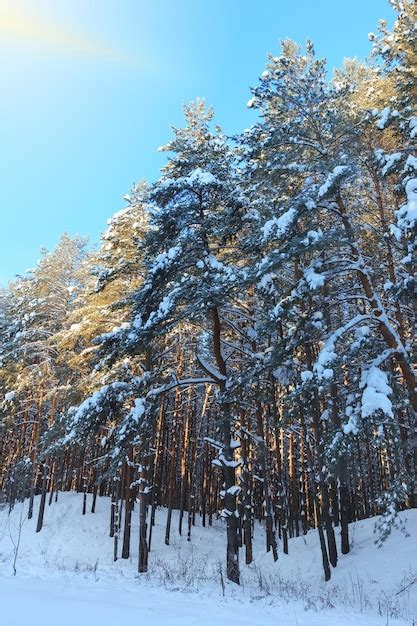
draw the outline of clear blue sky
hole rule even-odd
[[[218,122],[230,133],[244,129],[254,121],[254,113],[246,108],[250,85],[254,85],[264,66],[267,52],[278,52],[280,39],[289,37],[301,42],[311,36],[319,56],[326,56],[331,67],[340,65],[345,56],[364,58],[369,53],[368,32],[376,30],[378,18],[392,19],[393,13],[386,0],[80,0],[0,0],[0,60],[1,64],[0,131],[0,285],[36,263],[41,245],[52,248],[63,231],[88,235],[95,242],[106,225],[106,219],[123,206],[122,196],[128,192],[133,182],[144,177],[151,181],[157,177],[163,158],[156,148],[171,138],[170,126],[182,124],[181,104],[201,95],[215,108]]]

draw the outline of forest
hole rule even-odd
[[[49,504],[69,490],[83,495],[80,516],[95,508],[98,497],[109,496],[108,531],[114,542],[113,560],[130,558],[133,543],[139,545],[137,571],[145,574],[152,559],[152,532],[161,506],[166,509],[165,544],[178,532],[190,541],[196,526],[208,527],[223,519],[225,576],[239,585],[242,569],[253,562],[253,528],[259,522],[263,529],[265,550],[277,561],[280,552],[291,555],[291,539],[316,528],[326,582],[342,556],[350,552],[350,523],[377,516],[374,541],[380,546],[391,533],[403,530],[399,512],[417,507],[417,356],[415,343],[417,316],[416,252],[417,244],[417,4],[411,0],[392,0],[397,15],[392,29],[381,19],[376,34],[370,33],[370,57],[365,63],[349,58],[332,76],[310,40],[304,47],[285,39],[277,56],[271,54],[247,105],[253,112],[253,126],[232,137],[216,124],[214,111],[200,98],[184,106],[184,127],[172,129],[172,139],[161,148],[167,159],[157,182],[138,181],[124,198],[126,206],[109,220],[99,245],[92,249],[85,238],[64,233],[54,251],[43,250],[38,265],[0,291],[0,499],[9,511],[26,499],[29,519],[36,515],[36,532],[41,532]],[[133,516],[139,518],[138,537],[131,533]]]

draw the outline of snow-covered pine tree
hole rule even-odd
[[[316,467],[323,521],[327,519],[329,510],[325,474],[334,465],[335,441],[341,441],[350,427],[343,427],[343,410],[349,408],[346,377],[360,387],[357,393],[363,395],[375,383],[378,394],[389,393],[382,370],[373,378],[374,368],[392,360],[403,376],[411,405],[415,402],[414,375],[408,351],[379,289],[379,277],[367,253],[367,221],[371,208],[364,184],[368,176],[361,158],[359,136],[368,119],[344,105],[346,90],[327,82],[323,62],[316,60],[311,43],[304,56],[293,42],[284,42],[282,57],[272,57],[248,106],[260,109],[262,120],[242,138],[247,147],[244,151],[256,209],[248,239],[249,246],[256,254],[252,281],[266,302],[259,310],[265,313],[261,325],[273,339],[267,360],[269,371],[280,377],[289,399],[295,400],[301,410],[308,432],[314,432],[317,463]],[[338,447],[336,464],[339,487],[342,552],[348,552],[346,450],[346,442]],[[353,341],[352,334],[369,332],[373,335],[372,349],[362,351],[359,362],[349,363],[345,351]],[[364,410],[368,417],[380,411],[390,417],[390,406],[382,402]],[[328,545],[335,562],[331,524],[324,522],[328,531]],[[296,385],[296,392],[288,394],[289,388]],[[310,445],[307,439],[304,443],[307,453]],[[330,474],[330,485],[335,483]]]
[[[146,191],[145,182],[134,186],[130,194],[125,196],[126,206],[108,221],[108,228],[102,236],[102,244],[98,252],[89,258],[89,272],[83,289],[78,293],[75,307],[70,311],[65,324],[56,337],[61,360],[70,364],[74,377],[69,401],[70,411],[64,414],[55,423],[44,446],[58,456],[69,450],[83,459],[84,482],[94,486],[93,510],[99,485],[111,474],[115,486],[120,487],[119,473],[126,473],[125,488],[125,517],[122,556],[128,559],[130,548],[130,529],[134,495],[131,485],[134,471],[133,446],[135,435],[132,428],[126,430],[123,420],[127,419],[133,425],[140,414],[133,401],[141,384],[140,378],[134,376],[140,366],[140,359],[124,359],[122,363],[116,359],[108,364],[103,352],[99,369],[95,366],[100,343],[94,340],[101,335],[103,340],[126,323],[129,310],[129,297],[143,280],[143,258],[140,243],[147,228],[147,219],[144,210]],[[136,384],[132,389],[132,379]]]
[[[228,347],[224,344],[227,308],[239,294],[239,269],[233,262],[233,246],[236,228],[242,209],[242,200],[233,169],[233,154],[219,128],[213,132],[209,127],[214,113],[206,109],[202,100],[185,107],[186,128],[174,130],[175,138],[163,149],[174,153],[163,170],[163,176],[150,190],[150,230],[146,238],[147,273],[143,285],[134,296],[134,316],[130,327],[121,332],[117,339],[121,352],[132,353],[140,346],[152,345],[156,338],[169,351],[178,328],[182,326],[191,337],[195,363],[202,373],[201,377],[183,381],[177,380],[173,362],[165,372],[161,372],[161,355],[153,353],[151,358],[165,381],[165,387],[210,383],[217,386],[216,401],[219,413],[218,422],[222,442],[217,462],[224,472],[224,505],[223,514],[227,523],[227,577],[238,584],[239,578],[236,496],[239,488],[236,484],[235,470],[241,462],[235,458],[236,441],[233,436],[234,420],[231,401],[228,395],[229,368],[228,363]]]
[[[404,347],[400,365],[408,390],[408,405],[402,407],[403,416],[399,423],[399,437],[403,445],[401,458],[404,462],[406,476],[399,472],[393,485],[381,498],[382,504],[381,509],[386,512],[380,525],[380,537],[384,539],[396,523],[396,513],[409,497],[412,507],[417,505],[417,485],[416,481],[417,453],[415,438],[411,433],[415,432],[417,415],[416,376],[416,350],[415,346],[417,310],[416,258],[417,250],[417,110],[416,106],[417,74],[417,7],[415,2],[391,0],[391,4],[397,15],[393,28],[389,30],[385,21],[380,21],[378,37],[371,33],[369,37],[373,44],[372,54],[381,62],[376,65],[379,78],[385,87],[381,101],[371,112],[376,129],[380,136],[380,144],[375,152],[380,187],[391,189],[391,206],[397,209],[395,215],[390,214],[391,223],[386,225],[386,239],[391,241],[391,247],[394,251],[390,279],[387,289],[390,299],[395,301],[398,331]],[[409,364],[409,372],[405,372],[404,364]]]
[[[68,385],[72,373],[58,362],[56,344],[53,337],[61,329],[74,298],[74,293],[80,285],[78,272],[85,253],[86,242],[78,237],[72,238],[64,234],[53,252],[44,251],[38,266],[11,285],[7,299],[6,308],[9,321],[2,343],[2,377],[5,394],[3,404],[9,422],[3,444],[7,454],[8,475],[5,488],[11,490],[10,501],[30,495],[29,518],[33,512],[33,498],[35,491],[41,489],[43,496],[43,505],[46,492],[46,479],[52,481],[54,468],[49,466],[49,460],[42,450],[42,439],[67,401]],[[42,526],[43,508],[40,510],[38,528]]]

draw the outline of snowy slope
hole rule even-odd
[[[351,526],[352,550],[350,555],[342,556],[329,584],[323,581],[317,532],[290,541],[290,555],[280,553],[278,563],[273,563],[271,555],[264,553],[264,532],[259,526],[255,534],[255,561],[249,568],[242,563],[242,586],[227,584],[223,596],[220,569],[224,568],[225,534],[220,521],[211,529],[194,526],[191,543],[178,535],[178,517],[174,515],[170,546],[164,546],[165,510],[158,511],[148,574],[137,576],[137,510],[134,514],[132,533],[132,559],[113,562],[113,540],[108,537],[109,503],[107,498],[98,499],[96,514],[81,515],[82,499],[80,495],[67,493],[59,495],[59,501],[46,508],[44,529],[35,534],[36,519],[26,520],[27,504],[17,506],[10,516],[3,510],[0,515],[0,624],[7,626],[20,626],[30,619],[32,626],[55,624],[58,613],[60,626],[92,624],[115,625],[137,613],[147,617],[145,624],[195,624],[200,626],[229,623],[232,618],[242,624],[312,626],[412,624],[417,614],[417,569],[417,510],[406,513],[409,538],[397,531],[380,550],[374,545],[373,520],[366,520]],[[13,562],[21,525],[21,535],[16,564],[17,575],[13,577]]]

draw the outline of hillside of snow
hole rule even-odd
[[[190,625],[227,624],[233,619],[243,625],[259,623],[266,626],[341,626],[350,625],[389,626],[411,625],[417,621],[417,509],[402,514],[409,537],[397,530],[380,549],[375,546],[374,520],[366,520],[350,525],[352,549],[349,555],[339,555],[338,567],[332,570],[332,581],[324,583],[317,532],[311,531],[304,537],[290,539],[289,556],[279,552],[279,561],[274,563],[271,554],[264,553],[265,537],[261,526],[256,526],[254,541],[254,563],[246,567],[242,550],[242,585],[238,587],[224,580],[225,532],[222,522],[218,521],[212,528],[201,528],[198,515],[190,543],[185,532],[179,537],[177,513],[173,515],[170,547],[164,544],[166,514],[164,510],[157,511],[147,574],[137,575],[138,511],[134,510],[130,559],[113,562],[113,540],[108,536],[110,505],[109,498],[97,498],[96,513],[83,515],[81,494],[62,493],[58,502],[46,507],[44,527],[40,533],[35,533],[37,508],[40,500],[36,498],[34,519],[27,520],[27,503],[18,504],[9,516],[7,509],[0,510],[0,623],[5,626],[20,626],[27,622],[34,626],[49,626],[59,621],[60,626],[96,624],[114,626],[137,614],[146,625],[173,624]],[[17,572],[13,576],[14,560]]]

